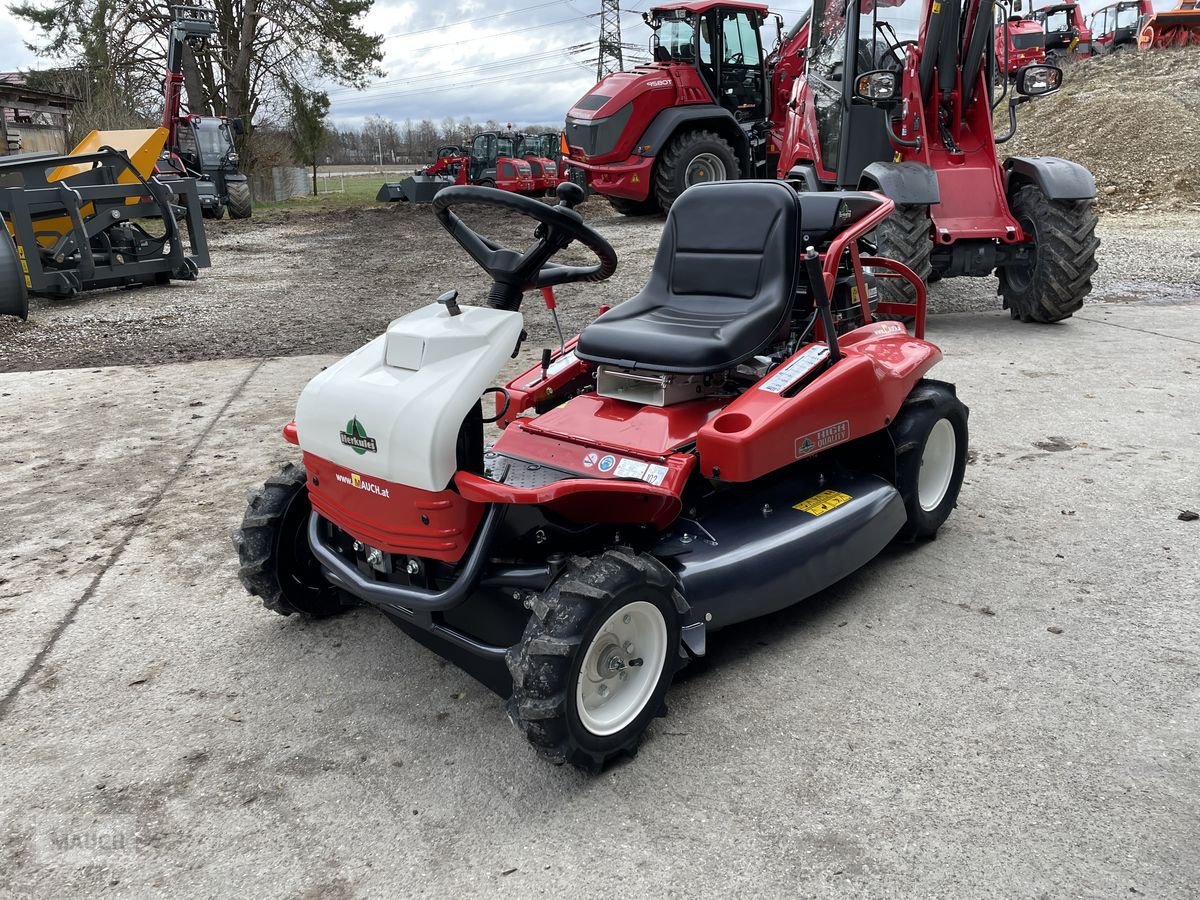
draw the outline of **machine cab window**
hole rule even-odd
[[[701,17],[698,38],[699,69],[720,105],[732,113],[738,121],[755,121],[766,117],[766,86],[758,28],[759,16],[746,10],[713,10]]]

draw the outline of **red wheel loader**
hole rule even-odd
[[[802,19],[787,35],[777,34],[774,51],[765,54],[760,32],[769,15],[767,5],[743,0],[699,0],[659,5],[643,16],[651,28],[654,62],[605,77],[572,107],[566,118],[567,163],[588,173],[592,189],[607,196],[616,210],[629,215],[665,212],[684,189],[696,183],[773,176],[782,132],[782,117],[772,118],[802,68],[801,54],[807,41],[807,19]]]
[[[539,190],[529,162],[515,155],[517,151],[513,137],[488,132],[476,135],[469,149],[450,145],[439,148],[436,161],[400,182],[389,182],[382,185],[376,197],[378,202],[403,202],[430,203],[439,191],[449,186],[472,184],[523,194],[536,194]]]
[[[995,53],[997,77],[1015,78],[1017,72],[1026,65],[1046,63],[1045,34],[1043,26],[1038,22],[1012,15],[1006,22],[995,25]]]
[[[1027,17],[1042,24],[1045,34],[1045,44],[1046,62],[1057,65],[1074,57],[1086,57],[1091,55],[1092,33],[1078,3],[1059,3],[1030,12]]]
[[[1018,71],[1009,105],[1009,130],[1001,136],[993,133],[992,114],[1010,92],[1006,79],[996,88],[993,32],[996,0],[890,0],[890,4],[819,0],[815,7],[805,76],[797,81],[790,104],[780,173],[813,191],[849,189],[878,190],[896,202],[896,211],[874,235],[880,255],[902,260],[927,281],[952,276],[997,277],[1005,309],[1021,321],[1054,322],[1068,317],[1081,306],[1096,268],[1095,179],[1082,165],[1052,157],[1012,157],[1001,161],[996,148],[1015,134],[1017,106],[1061,86],[1061,68],[1029,65]],[[888,299],[897,303],[910,290],[881,286]]]
[[[167,129],[167,152],[156,167],[155,174],[162,180],[187,177],[196,178],[204,218],[219,219],[228,211],[231,218],[244,219],[252,216],[252,199],[248,179],[239,169],[239,158],[234,145],[234,135],[243,132],[242,119],[219,116],[205,116],[182,111],[183,61],[185,46],[200,51],[217,33],[215,11],[201,7],[176,6],[169,34],[162,127]]]

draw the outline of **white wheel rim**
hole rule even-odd
[[[587,731],[597,736],[612,735],[627,727],[645,708],[660,681],[667,655],[667,629],[665,619],[657,606],[645,601],[637,601],[621,607],[601,626],[585,652],[577,678],[576,705],[580,722]],[[641,664],[629,663],[641,659]]]
[[[948,419],[942,418],[935,423],[925,443],[922,455],[918,480],[918,497],[921,508],[926,512],[932,512],[940,506],[944,499],[951,483],[955,464],[956,448],[956,437],[953,426]]]

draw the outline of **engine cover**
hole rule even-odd
[[[392,322],[385,333],[316,376],[302,391],[296,408],[296,424],[301,450],[359,473],[393,483],[435,492],[446,489],[456,469],[456,442],[461,423],[511,357],[522,329],[523,317],[517,312],[462,306],[460,315],[451,316],[445,307],[433,303]]]

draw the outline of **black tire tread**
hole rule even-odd
[[[961,413],[964,432],[959,450],[963,461],[956,483],[952,484],[944,503],[949,503],[950,510],[956,508],[964,474],[969,435],[967,428],[969,410],[958,398],[953,384],[932,379],[921,379],[902,403],[901,408],[888,430],[894,445],[898,487],[908,509],[910,497],[905,496],[905,488],[899,477],[901,470],[905,468],[909,454],[920,452],[925,436],[916,432],[919,427],[917,420],[924,410],[934,410],[941,405],[944,413]],[[933,539],[945,518],[930,527],[915,520],[910,509],[910,519],[896,536],[895,540],[902,543],[911,543],[923,539]]]
[[[921,205],[897,205],[893,212],[875,231],[877,255],[893,259],[910,267],[927,285],[930,281],[932,272],[931,260],[932,244],[930,236],[931,222],[928,207]],[[912,285],[900,278],[879,278],[880,302],[915,304],[916,292]]]
[[[740,174],[737,155],[732,146],[719,135],[708,130],[692,130],[678,135],[669,142],[655,168],[655,196],[662,213],[667,213],[678,195],[675,190],[675,174],[683,159],[688,155],[695,144],[703,142],[714,142],[724,149],[733,165],[727,167],[727,180],[739,180]]]
[[[513,693],[506,704],[509,716],[539,753],[555,764],[569,763],[588,772],[597,772],[618,755],[635,755],[645,734],[644,730],[611,751],[599,752],[579,745],[566,726],[567,702],[565,691],[576,652],[595,613],[625,591],[647,583],[668,592],[681,618],[688,609],[671,572],[653,556],[611,549],[591,559],[577,557],[570,560],[565,572],[532,605],[532,615],[521,642],[508,650],[505,660],[513,680]],[[669,653],[663,677],[669,680],[685,659]],[[654,715],[665,714],[665,705],[661,702]]]
[[[226,190],[229,214],[232,219],[251,219],[253,208],[252,196],[248,182],[232,182],[227,184]]]
[[[271,563],[276,535],[289,502],[295,493],[306,485],[307,475],[302,465],[288,462],[260,487],[249,492],[246,511],[240,528],[233,533],[232,541],[239,558],[238,579],[249,593],[260,598],[265,608],[280,615],[289,616],[300,611],[288,602]]]
[[[633,217],[655,215],[659,213],[660,209],[657,201],[653,195],[647,199],[640,201],[619,197],[611,196],[607,198],[613,209],[621,215]]]
[[[1081,308],[1085,298],[1092,290],[1091,276],[1098,270],[1095,255],[1101,241],[1095,234],[1098,218],[1093,200],[1049,200],[1036,185],[1025,184],[1014,193],[1011,203],[1012,214],[1020,219],[1024,214],[1038,225],[1037,262],[1028,291],[1018,292],[1005,277],[1002,281],[1001,292],[1013,318],[1026,322],[1051,323],[1066,319]]]

